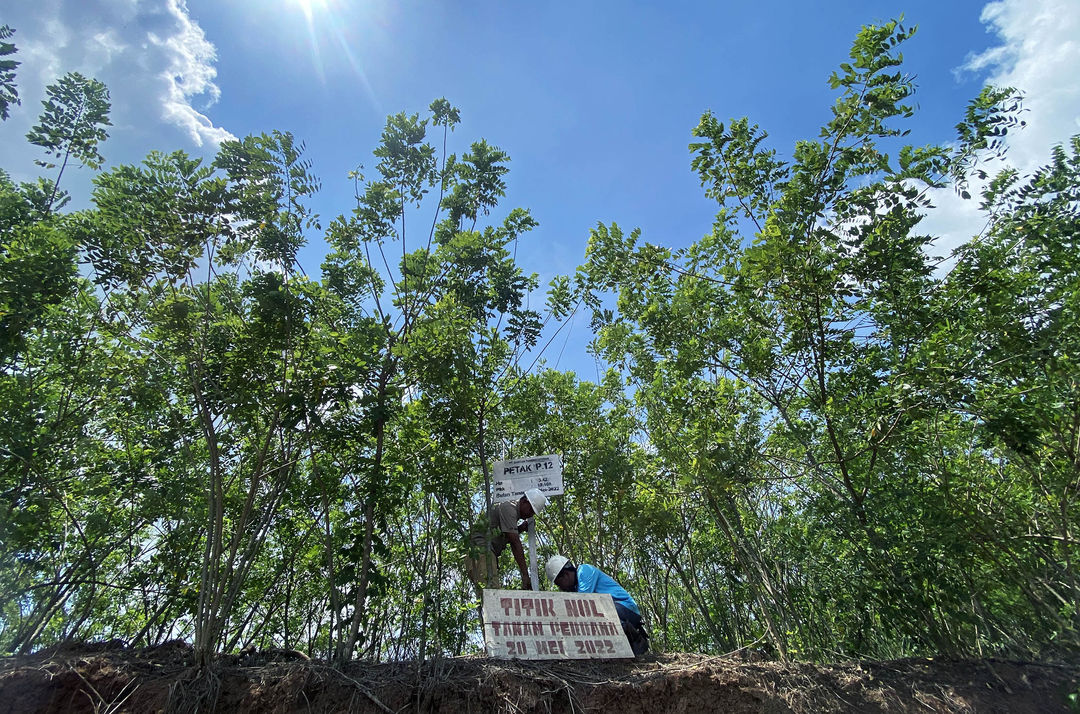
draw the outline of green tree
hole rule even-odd
[[[614,362],[624,366],[645,411],[648,440],[682,492],[711,517],[703,538],[716,526],[732,571],[717,571],[710,594],[686,576],[683,584],[707,621],[727,596],[749,607],[743,622],[762,624],[762,634],[780,656],[833,651],[899,653],[901,641],[934,651],[964,651],[975,643],[970,586],[962,578],[970,554],[950,529],[960,514],[943,512],[922,438],[924,406],[911,390],[909,358],[936,322],[930,298],[936,288],[926,251],[932,239],[916,229],[929,204],[927,190],[963,181],[1006,131],[1018,125],[1018,99],[1010,90],[987,90],[971,104],[956,146],[906,147],[898,122],[912,116],[913,79],[902,72],[899,46],[914,33],[894,22],[863,28],[831,85],[841,93],[818,139],[798,141],[788,162],[766,145],[767,134],[743,118],[724,125],[707,112],[694,132],[693,167],[720,208],[712,232],[684,250],[639,243],[639,235],[601,226],[592,233],[582,277],[594,291],[613,288],[618,296],[616,312],[592,296],[599,348]],[[741,644],[752,631],[713,621],[717,645]],[[799,568],[786,566],[799,553]],[[734,643],[723,632],[739,632]],[[694,555],[691,542],[681,557]]]
[[[44,207],[42,184],[24,184],[17,186],[0,169],[0,366],[7,366],[22,348],[25,335],[40,323],[47,309],[73,294],[75,287],[77,247],[64,228],[54,222],[37,221]],[[67,199],[62,195],[61,203]]]
[[[514,257],[537,222],[520,207],[493,216],[506,189],[509,156],[483,139],[459,155],[446,150],[460,113],[443,99],[426,114],[388,117],[370,178],[354,171],[355,207],[323,227],[308,205],[320,185],[299,141],[281,131],[224,143],[210,166],[177,151],[97,175],[91,208],[63,215],[59,178],[17,185],[0,171],[0,548],[0,650],[25,652],[68,639],[121,637],[138,644],[193,638],[201,662],[244,644],[295,647],[336,660],[435,657],[474,650],[475,593],[458,566],[465,529],[490,500],[491,460],[531,453],[562,453],[568,491],[540,516],[541,551],[594,562],[626,585],[646,611],[658,647],[724,652],[758,643],[784,658],[960,653],[1059,654],[1077,647],[1077,497],[1077,220],[1080,138],[1053,150],[1049,164],[1033,174],[987,176],[981,163],[1020,124],[1014,91],[987,89],[969,105],[954,145],[911,147],[902,142],[915,84],[902,70],[899,48],[912,32],[892,23],[864,28],[831,84],[840,94],[821,133],[782,158],[748,119],[722,123],[708,112],[695,130],[692,166],[720,208],[711,232],[684,249],[652,245],[614,225],[594,229],[579,274],[553,279],[545,308],[537,310],[539,282]],[[54,90],[37,134],[62,171],[69,158],[99,168],[108,92],[71,78]],[[936,273],[919,227],[932,188],[952,186],[964,197],[974,176],[990,179],[981,197],[988,229],[958,251],[950,273]],[[591,310],[595,354],[611,362],[595,384],[542,366],[545,330],[583,306]],[[296,257],[310,236],[322,233],[329,247],[320,281],[307,276]],[[76,106],[106,102],[96,121]]]
[[[59,184],[68,163],[72,159],[93,169],[99,169],[105,160],[96,147],[109,136],[103,127],[112,125],[108,117],[110,106],[108,89],[98,80],[85,77],[76,71],[62,77],[59,82],[46,88],[47,97],[43,102],[44,110],[35,126],[26,134],[29,142],[44,149],[46,155],[59,162],[59,167],[46,208],[46,215],[52,211]],[[56,168],[56,164],[49,161],[37,161],[39,165],[47,169]]]
[[[955,413],[956,429],[967,435],[969,450],[992,455],[994,466],[956,462],[949,442],[939,445],[940,467],[951,483],[943,495],[952,506],[972,514],[965,536],[980,547],[980,555],[1002,563],[981,608],[997,635],[1021,650],[1040,652],[1047,647],[1075,649],[1080,626],[1075,605],[1080,585],[1076,568],[1078,540],[1072,526],[1078,519],[1076,491],[1080,480],[1076,447],[1080,436],[1080,397],[1077,366],[1080,355],[1075,329],[1080,288],[1076,245],[1077,198],[1080,193],[1080,136],[1067,143],[1053,149],[1050,163],[1024,178],[1011,168],[996,175],[983,192],[982,207],[991,217],[985,237],[962,247],[934,306],[940,317],[935,331],[915,357],[933,369],[912,370],[916,389],[938,404],[947,400]],[[986,469],[987,484],[971,486],[971,474]],[[1024,613],[1022,620],[1002,613],[1005,604]]]
[[[202,663],[214,652],[250,642],[317,648],[342,661],[359,651],[374,657],[463,651],[467,594],[451,553],[472,505],[487,465],[484,406],[499,402],[500,379],[536,340],[541,320],[525,303],[537,282],[517,268],[510,246],[535,224],[523,210],[487,227],[483,218],[504,190],[505,155],[481,140],[461,160],[447,154],[433,176],[436,152],[423,138],[427,126],[441,127],[445,142],[458,113],[442,99],[432,105],[433,118],[391,117],[378,156],[380,179],[363,184],[353,217],[335,219],[327,234],[332,251],[321,284],[304,275],[295,255],[319,222],[305,204],[319,184],[292,135],[277,133],[224,143],[212,167],[181,153],[153,153],[139,166],[118,166],[96,178],[92,209],[59,217],[51,192],[4,182],[0,215],[8,226],[3,314],[9,358],[1,387],[13,409],[3,415],[4,485],[9,513],[26,512],[4,531],[5,552],[21,553],[6,580],[2,646],[24,651],[69,637],[118,635],[148,644],[170,637],[193,638]],[[434,219],[391,271],[389,245],[405,238],[405,220],[437,185]],[[439,421],[445,412],[464,425],[458,442]],[[76,255],[93,283],[76,279]],[[429,591],[432,597],[413,603],[414,591]],[[486,377],[473,383],[466,376],[479,368]],[[53,235],[59,250],[45,250]]]
[[[296,430],[318,399],[320,386],[310,379],[311,357],[318,354],[320,290],[299,272],[294,253],[302,245],[306,214],[301,201],[318,187],[291,136],[277,133],[223,144],[216,163],[222,173],[180,153],[150,155],[142,167],[121,166],[97,178],[95,209],[78,217],[78,231],[100,285],[111,290],[115,324],[125,342],[153,354],[174,372],[167,384],[185,427],[170,448],[182,456],[171,475],[173,496],[198,523],[203,556],[195,560],[197,579],[185,585],[197,597],[190,615],[196,648],[202,658],[235,640],[246,615],[240,600],[244,584],[275,521],[283,496],[295,478],[312,433]]]
[[[6,120],[9,116],[10,106],[21,104],[15,83],[16,69],[20,63],[9,58],[16,53],[17,49],[14,43],[6,42],[13,37],[15,30],[4,24],[0,29],[0,120]]]
[[[512,257],[511,245],[536,225],[526,210],[514,209],[500,223],[482,224],[505,190],[506,154],[480,139],[462,157],[446,153],[446,140],[459,121],[459,113],[443,98],[432,103],[429,118],[402,114],[389,117],[379,146],[375,151],[377,177],[369,181],[355,171],[357,206],[351,217],[338,217],[331,226],[327,237],[332,249],[323,266],[326,282],[345,307],[340,325],[373,337],[378,351],[364,356],[363,393],[353,413],[363,436],[341,446],[356,473],[350,490],[357,506],[349,520],[355,536],[330,576],[333,592],[343,584],[338,573],[354,573],[351,597],[343,593],[337,605],[352,611],[336,649],[338,658],[347,658],[358,644],[373,585],[385,593],[379,561],[386,561],[395,545],[379,537],[395,514],[409,502],[426,516],[422,532],[417,523],[401,523],[397,534],[423,546],[421,564],[432,565],[440,582],[455,568],[442,555],[473,516],[470,495],[478,485],[469,477],[480,473],[490,493],[490,453],[486,431],[499,379],[524,351],[535,345],[541,326],[540,316],[526,306],[526,294],[536,287],[535,277],[524,275]],[[425,652],[429,627],[444,633],[441,604],[432,618],[422,606],[414,623],[422,634],[419,651]],[[426,204],[432,215],[414,234],[406,228],[417,224],[425,196],[437,192],[437,201]],[[423,592],[433,576],[421,566],[408,576]],[[442,128],[442,152],[426,140],[429,127]],[[401,259],[389,258],[392,242],[401,242]],[[431,413],[421,418],[418,409]]]

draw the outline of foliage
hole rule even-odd
[[[294,647],[334,661],[439,657],[477,650],[476,593],[462,574],[463,537],[490,502],[494,459],[560,452],[568,491],[538,518],[541,557],[559,552],[612,573],[640,602],[658,648],[724,652],[757,645],[782,658],[887,657],[929,653],[1051,655],[1076,651],[1080,595],[1077,541],[1080,424],[1077,233],[1080,138],[1053,150],[1048,165],[1028,177],[1008,169],[991,178],[984,163],[1022,123],[1020,96],[1014,90],[987,88],[968,106],[954,143],[919,147],[903,143],[916,89],[898,50],[914,31],[892,22],[863,28],[830,85],[839,93],[821,133],[782,155],[748,118],[724,122],[707,112],[694,131],[691,166],[719,210],[711,230],[684,249],[651,244],[614,224],[595,227],[578,274],[553,278],[546,298],[514,256],[538,223],[523,207],[498,213],[509,179],[508,154],[482,138],[457,153],[447,150],[461,113],[443,98],[423,113],[388,116],[371,169],[351,172],[355,204],[325,223],[310,205],[321,185],[299,139],[278,131],[223,143],[211,163],[175,151],[97,173],[91,207],[69,214],[59,183],[69,160],[100,171],[109,107],[106,87],[73,72],[49,88],[44,114],[29,136],[59,168],[55,178],[17,184],[0,174],[0,651],[27,651],[67,640],[122,638],[136,645],[191,638],[201,659],[246,645]],[[988,229],[958,250],[948,271],[928,258],[933,239],[919,230],[935,189],[979,194]],[[537,367],[554,326],[583,307],[591,312],[597,380]],[[299,251],[322,240],[326,247],[320,277],[305,273]],[[4,111],[15,100],[11,61],[2,59]]]
[[[16,70],[20,62],[10,59],[0,59],[0,120],[5,120],[9,118],[11,106],[21,104],[15,82]],[[6,25],[2,25],[0,29],[0,58],[7,58],[16,53],[17,49],[14,43],[6,42],[13,37],[14,30]]]
[[[59,82],[46,88],[47,98],[42,102],[44,109],[37,124],[27,134],[28,142],[42,148],[47,156],[60,163],[57,177],[53,183],[51,195],[46,205],[46,214],[52,210],[58,186],[68,162],[72,159],[92,169],[99,169],[105,160],[98,150],[98,144],[109,136],[103,127],[112,125],[108,118],[110,107],[108,91],[104,84],[94,78],[87,78],[77,72],[71,72],[62,77]],[[56,168],[56,164],[46,161],[37,161],[45,169]]]
[[[987,451],[986,429],[1028,443],[1031,394],[1046,392],[1057,409],[1075,407],[1075,397],[1033,371],[986,380],[1039,351],[1018,323],[1049,318],[1076,286],[1049,287],[1070,244],[1068,196],[1030,209],[1064,217],[1039,225],[1051,253],[1008,280],[1008,252],[994,236],[1011,235],[1022,209],[1009,172],[991,182],[982,208],[1000,217],[988,240],[961,249],[951,278],[937,278],[927,256],[932,238],[918,232],[918,222],[931,207],[927,191],[954,183],[962,193],[985,153],[1001,149],[1001,137],[1018,125],[1019,100],[1013,91],[987,89],[970,105],[955,146],[904,146],[899,122],[913,115],[913,79],[902,73],[899,46],[914,33],[894,22],[863,28],[830,85],[841,93],[818,140],[798,142],[788,162],[766,145],[767,134],[744,118],[725,125],[708,112],[695,130],[693,167],[720,208],[712,232],[684,250],[649,245],[613,226],[594,229],[580,279],[590,287],[599,350],[623,368],[645,415],[643,425],[661,473],[709,518],[685,521],[685,551],[664,550],[700,615],[709,624],[719,606],[747,608],[726,613],[725,624],[743,623],[741,631],[712,627],[723,649],[761,638],[779,655],[982,651],[983,646],[1037,652],[1048,642],[1075,647],[1071,537],[1055,531],[1054,550],[1034,559],[1017,541],[1042,533],[1040,510],[1059,509],[1054,522],[1075,518],[1066,470],[1053,486],[1031,487],[1014,481],[1015,456]],[[1071,185],[1065,155],[1059,151],[1054,166],[1033,179],[1047,198]],[[711,578],[683,565],[696,543],[728,562]],[[956,293],[1011,280],[988,304],[975,304]],[[961,353],[1000,340],[977,335],[1016,334],[1018,341],[978,356]],[[1039,332],[1042,350],[1068,350],[1064,332]],[[977,394],[1002,411],[972,414],[966,405]],[[1018,297],[1026,308],[1008,329],[995,321],[1015,312]],[[606,308],[599,296],[613,288],[618,311]],[[1039,204],[1032,187],[1021,195]],[[998,483],[1015,485],[1006,497]],[[1032,511],[1037,492],[1045,502]]]

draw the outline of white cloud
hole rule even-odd
[[[1080,131],[1080,3],[1075,0],[1000,0],[984,6],[980,19],[997,38],[997,44],[980,53],[970,55],[958,73],[979,73],[990,85],[1015,87],[1024,93],[1026,128],[1011,133],[1007,140],[1008,149],[1007,162],[1024,174],[1048,162],[1052,146],[1065,142]],[[942,236],[935,252],[945,254],[983,230],[986,219],[976,210],[974,201],[963,201],[948,190],[935,192],[934,200],[938,207],[921,226],[931,234]]]
[[[233,135],[210,118],[209,111],[220,95],[215,69],[216,50],[196,21],[190,16],[185,0],[37,0],[6,4],[3,21],[17,31],[13,39],[18,48],[17,80],[22,103],[0,127],[0,140],[5,148],[4,166],[20,181],[37,174],[31,162],[41,153],[22,139],[39,114],[45,87],[70,70],[104,81],[110,91],[112,105],[110,139],[100,148],[110,163],[139,161],[148,151],[184,148],[202,155]],[[87,176],[65,174],[64,187],[73,190],[77,200],[87,192]]]
[[[216,144],[235,137],[225,129],[215,127],[209,118],[195,109],[191,103],[194,98],[207,95],[211,105],[220,98],[220,90],[213,81],[216,76],[216,70],[213,65],[216,55],[215,47],[206,40],[203,30],[188,15],[184,0],[167,0],[166,5],[177,21],[178,31],[171,35],[162,37],[152,31],[148,36],[151,44],[162,50],[169,60],[168,68],[161,75],[166,88],[162,99],[163,117],[186,130],[194,143],[200,147],[204,141]]]
[[[962,69],[970,71],[990,70],[990,84],[1015,87],[1025,92],[1025,106],[1031,111],[1024,117],[1028,122],[1027,128],[1010,139],[1010,163],[1024,171],[1046,162],[1050,146],[1066,140],[1080,131],[1080,4],[1073,0],[1002,0],[986,5],[980,19],[1000,37],[1002,44],[969,58]]]

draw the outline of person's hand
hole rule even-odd
[[[517,526],[517,531],[519,534],[527,531],[529,521],[525,520]]]

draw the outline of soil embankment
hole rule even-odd
[[[1011,714],[1070,712],[1080,686],[1080,666],[988,660],[915,659],[826,665],[743,661],[739,659],[681,654],[651,655],[634,662],[510,662],[473,657],[414,663],[352,663],[341,672],[317,661],[289,660],[288,653],[242,657],[224,654],[210,669],[199,671],[191,665],[190,649],[177,644],[145,650],[93,648],[0,660],[0,714],[123,712],[234,712],[250,714],[279,714],[331,712],[467,712],[500,714],[610,712],[637,714],[671,712],[781,713],[868,712],[1007,712]]]

